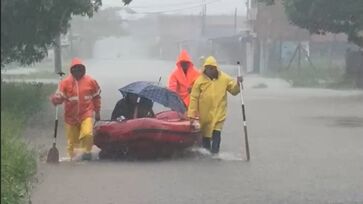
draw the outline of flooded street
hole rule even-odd
[[[246,106],[251,159],[250,163],[245,161],[245,156],[240,98],[229,95],[228,114],[222,134],[220,159],[214,159],[207,155],[195,153],[189,156],[172,160],[152,161],[117,161],[63,162],[56,166],[40,163],[38,170],[38,183],[33,191],[32,204],[62,204],[66,203],[109,204],[125,203],[136,204],[156,203],[160,204],[209,203],[207,204],[232,203],[335,203],[354,204],[363,203],[363,91],[341,91],[318,89],[293,89],[280,80],[265,79],[247,74],[244,82],[246,89],[244,94]],[[140,60],[94,60],[84,60],[89,74],[99,81],[102,91],[101,119],[109,119],[114,106],[121,95],[117,90],[127,84],[137,80],[146,80],[157,81],[161,77],[161,84],[166,85],[168,76],[174,66],[173,61]],[[42,122],[31,122],[32,127],[28,128],[28,135],[36,144],[47,150],[52,145],[53,117],[51,112],[40,116]],[[57,146],[62,157],[66,156],[64,130],[61,124]],[[252,87],[264,82],[268,87],[259,89]],[[236,73],[234,69],[229,69],[225,72]]]
[[[340,1],[336,0],[228,0],[170,0],[158,1],[142,0],[42,1],[1,0],[1,130],[1,203],[60,204],[324,204],[363,204],[363,0]],[[190,114],[201,117],[202,133],[215,139],[210,148],[217,152],[220,137],[219,155],[213,155],[203,148],[193,147],[180,154],[180,150],[189,146],[196,140],[198,121],[178,121],[181,116],[171,112],[159,112],[171,109],[155,103],[150,111],[151,102],[155,100],[173,107],[180,106],[180,101],[172,101],[176,96],[154,88],[142,88],[146,83],[138,83],[122,93],[138,92],[139,98],[130,94],[118,104],[113,118],[121,119],[148,116],[157,118],[135,120],[117,124],[110,122],[113,109],[122,96],[119,89],[133,82],[142,81],[156,82],[165,87],[172,72],[171,90],[175,90],[185,104],[191,104]],[[237,92],[237,87],[226,77],[216,71],[220,69],[241,83],[237,63],[243,74],[243,97],[228,94],[227,111],[224,91]],[[70,74],[71,63],[73,79],[81,80],[78,84],[71,80],[60,81],[57,74]],[[93,110],[96,119],[106,120],[94,127],[89,117]],[[149,158],[155,155],[171,156],[167,159],[139,160],[134,158]],[[92,127],[98,132],[95,141],[104,151],[92,144]],[[209,78],[195,81],[201,68]],[[98,82],[102,93],[91,78],[84,77],[83,64],[87,73]],[[62,104],[58,111],[52,104],[60,104],[67,100],[66,115]],[[247,123],[249,146],[244,142]],[[76,153],[71,162],[67,154],[67,145],[70,154]],[[53,165],[46,163],[48,154],[48,162],[60,160],[59,164]],[[118,160],[106,160],[115,156],[126,156]],[[198,141],[208,147],[207,139]],[[101,96],[101,110],[99,111],[99,92]],[[64,114],[69,126],[65,129]],[[54,143],[55,129],[58,135]],[[246,145],[250,151],[246,156]],[[193,97],[188,95],[193,89]]]

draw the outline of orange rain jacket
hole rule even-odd
[[[85,119],[93,116],[93,112],[100,112],[101,100],[100,94],[101,90],[97,82],[92,78],[88,75],[84,75],[81,79],[77,81],[70,73],[67,77],[60,82],[58,91],[52,96],[51,100],[55,105],[65,103],[65,107],[64,112],[65,122],[70,125],[78,124]],[[73,58],[70,69],[76,65],[85,65],[77,58]]]
[[[176,66],[173,71],[169,77],[168,88],[173,91],[177,93],[183,101],[184,103],[187,107],[189,106],[190,96],[189,90],[191,89],[195,81],[198,77],[201,74],[193,64],[189,55],[186,50],[182,50],[177,60],[176,65]],[[187,70],[186,75],[184,72],[181,66],[181,61],[185,61],[189,62],[189,66]]]

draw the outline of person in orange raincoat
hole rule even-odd
[[[189,106],[190,98],[190,93],[193,85],[196,79],[199,77],[200,73],[197,69],[193,64],[189,55],[186,50],[182,50],[177,60],[176,65],[176,66],[172,72],[169,77],[168,88],[173,91],[177,93],[183,101],[187,108]]]
[[[83,151],[82,159],[87,160],[91,160],[91,151],[93,144],[93,123],[92,119],[95,112],[95,121],[100,120],[100,113],[101,99],[100,94],[101,90],[97,82],[91,77],[85,74],[86,68],[79,58],[73,58],[70,69],[70,74],[60,82],[57,92],[51,97],[51,101],[55,106],[64,103],[64,111],[65,127],[67,139],[67,152],[71,159],[75,156],[74,150],[75,146],[79,145]]]

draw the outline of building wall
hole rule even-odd
[[[358,51],[354,51],[348,50],[346,53],[346,75],[354,80],[355,80],[357,87],[362,88],[363,90],[363,52],[362,50]]]
[[[313,61],[328,63],[336,63],[343,67],[345,51],[349,48],[355,48],[355,46],[349,43],[345,34],[334,34],[328,33],[325,35],[312,35],[306,30],[290,24],[284,10],[281,0],[275,0],[275,4],[268,6],[259,2],[258,7],[257,17],[254,26],[260,46],[257,46],[258,50],[257,56],[258,56],[260,64],[258,68],[262,73],[266,72],[277,71],[284,67],[286,67],[293,55],[299,43],[306,45],[306,51]],[[305,58],[305,55],[301,56]]]

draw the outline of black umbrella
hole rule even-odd
[[[158,85],[154,82],[144,81],[138,81],[127,85],[124,87],[119,89],[119,90],[124,96],[128,93],[132,93],[137,95],[143,97],[147,98],[153,101],[161,104],[172,109],[173,110],[181,113],[185,113],[186,112],[186,108],[184,104],[177,94],[174,92],[164,87],[162,87]]]

